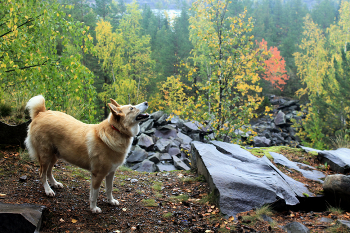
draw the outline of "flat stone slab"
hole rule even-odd
[[[322,163],[326,163],[330,166],[331,170],[335,171],[336,172],[345,174],[350,173],[350,149],[344,148],[340,148],[336,150],[323,151],[319,152],[318,153],[318,158],[321,162]]]
[[[192,167],[198,170],[198,173],[204,175],[214,193],[218,198],[217,200],[222,213],[226,215],[235,217],[239,213],[263,206],[265,204],[270,204],[282,199],[288,205],[295,205],[299,203],[298,197],[303,197],[305,193],[311,196],[312,195],[304,185],[303,183],[296,181],[284,174],[276,167],[272,164],[266,156],[259,158],[237,145],[221,142],[213,141],[209,144],[194,141],[192,144]]]
[[[323,183],[323,180],[320,180],[325,177],[324,173],[321,172],[317,170],[313,167],[305,164],[291,161],[281,154],[280,154],[273,152],[269,152],[270,155],[274,158],[274,162],[282,165],[291,169],[293,169],[302,173],[304,177],[318,182]]]
[[[40,230],[42,220],[43,210],[47,207],[31,204],[14,204],[0,203],[0,232],[39,232]]]
[[[170,164],[165,164],[160,163],[156,164],[156,165],[159,171],[170,171],[177,170],[177,169],[174,165]]]

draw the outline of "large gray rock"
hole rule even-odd
[[[313,167],[302,163],[294,162],[289,160],[284,156],[280,154],[273,152],[269,152],[270,155],[274,158],[274,162],[282,165],[291,169],[293,169],[302,173],[304,177],[312,180],[319,181],[317,182],[323,183],[322,177],[323,178],[325,177],[324,173],[321,172],[317,170]]]
[[[350,194],[350,176],[346,176],[341,174],[336,174],[334,175],[329,175],[327,176],[323,185],[323,190],[324,188],[325,193],[336,193],[344,195],[344,197],[349,196]]]
[[[274,123],[278,126],[286,124],[286,118],[285,114],[281,111],[279,111],[276,116],[275,119]]]
[[[311,231],[304,225],[298,222],[292,222],[290,223],[289,223],[283,227],[283,230],[287,232],[288,233],[307,233]]]
[[[140,133],[143,133],[149,130],[153,127],[154,123],[154,120],[152,119],[148,119],[147,121],[143,122],[140,126]]]
[[[136,171],[145,172],[153,172],[157,171],[157,167],[156,167],[155,163],[147,159],[145,160],[144,160],[136,170]]]
[[[174,165],[178,170],[185,170],[187,171],[191,169],[185,162],[176,156],[174,156],[176,155],[172,156]]]
[[[257,147],[267,147],[271,146],[271,140],[266,138],[267,137],[261,137],[257,136],[253,138],[254,142],[254,146]]]
[[[192,138],[186,135],[181,132],[179,132],[177,133],[178,139],[179,137],[182,141],[182,144],[190,144],[193,140]]]
[[[185,128],[187,132],[200,132],[200,130],[196,123],[192,122],[185,122],[184,124],[184,128]]]
[[[147,150],[147,149],[151,148],[154,144],[152,137],[149,136],[143,133],[138,137],[138,145],[142,148]]]
[[[299,203],[298,197],[304,197],[303,193],[312,195],[303,184],[287,176],[280,171],[269,161],[267,157],[258,158],[248,152],[237,145],[213,141],[209,144],[194,141],[192,144],[192,164],[193,168],[198,170],[198,173],[204,175],[211,188],[218,197],[218,204],[222,213],[231,216],[236,216],[236,214],[267,204],[273,203],[281,199],[288,205],[295,205]]]
[[[156,164],[160,162],[160,158],[161,154],[157,152],[157,153],[154,154],[149,157],[148,160],[149,160],[155,163]]]
[[[143,149],[138,146],[136,146],[134,150],[129,155],[126,160],[126,162],[130,163],[141,162],[147,158],[148,157],[148,153]]]
[[[326,163],[329,165],[332,170],[336,172],[345,174],[350,173],[350,149],[344,148],[340,148],[336,150],[322,151],[318,152],[318,158],[323,164]]]
[[[155,132],[155,136],[160,138],[167,139],[172,138],[176,138],[177,136],[177,130],[173,127],[170,125],[165,125],[167,126],[162,126],[157,128]]]
[[[155,146],[158,150],[158,151],[163,153],[168,151],[168,150],[170,147],[172,143],[172,140],[168,139],[164,139],[162,138],[158,140],[157,141],[155,145]]]
[[[32,204],[12,204],[0,203],[0,232],[39,232],[41,226],[43,211],[46,207]]]
[[[155,120],[153,121],[156,121],[160,118],[165,114],[163,111],[159,111],[155,112],[151,114],[150,113],[150,118],[153,119]]]
[[[177,170],[177,169],[174,165],[170,164],[167,164],[160,163],[156,164],[156,165],[159,171],[170,171]]]

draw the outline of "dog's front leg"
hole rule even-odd
[[[108,203],[110,203],[112,205],[119,205],[119,202],[113,198],[112,191],[113,185],[114,173],[115,173],[114,171],[110,173],[106,176],[105,180],[106,188],[107,199]]]
[[[93,214],[94,213],[100,213],[102,212],[100,208],[98,207],[97,206],[97,200],[99,193],[101,183],[103,178],[97,177],[93,175],[92,176],[90,191],[90,208]]]

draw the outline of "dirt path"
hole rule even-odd
[[[0,149],[0,202],[7,203],[32,203],[46,206],[47,210],[40,232],[253,232],[257,231],[264,232],[283,232],[280,228],[290,222],[297,221],[301,222],[314,232],[324,232],[336,223],[336,219],[350,219],[350,213],[335,214],[330,212],[314,213],[291,212],[277,213],[271,214],[272,222],[265,221],[257,211],[250,211],[246,213],[242,213],[238,219],[224,218],[217,207],[211,203],[208,186],[205,181],[194,173],[181,171],[150,173],[141,173],[125,169],[118,170],[115,177],[113,195],[121,204],[117,207],[107,204],[103,186],[98,199],[98,206],[103,210],[102,214],[92,214],[89,209],[88,197],[89,193],[89,172],[76,168],[64,162],[59,162],[53,171],[56,179],[64,184],[64,189],[55,189],[56,194],[54,198],[46,197],[41,183],[38,179],[38,165],[27,158],[26,152],[15,147],[3,146]],[[331,222],[327,223],[319,222],[320,217],[330,218]]]

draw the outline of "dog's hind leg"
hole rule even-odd
[[[110,173],[106,176],[105,181],[106,186],[107,202],[110,203],[112,205],[119,205],[119,202],[113,198],[112,191],[113,185],[114,173],[115,173],[114,171]]]
[[[46,195],[51,197],[55,196],[55,192],[51,189],[47,180],[47,175],[48,169],[50,166],[51,158],[46,156],[40,156],[39,154],[40,158],[40,177],[44,187]]]
[[[92,175],[91,185],[90,192],[90,208],[93,214],[94,213],[100,213],[102,212],[100,208],[98,207],[97,206],[97,198],[99,194],[100,186],[104,177],[105,174],[102,175],[100,174],[96,176],[93,173]]]
[[[47,175],[49,180],[51,184],[54,188],[63,188],[63,184],[59,182],[57,182],[53,176],[52,171],[53,166],[54,166],[57,161],[58,160],[56,156],[54,155],[51,160],[50,164],[47,171]]]

